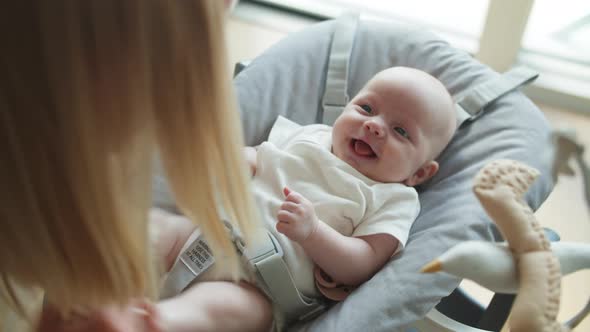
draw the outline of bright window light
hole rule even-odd
[[[580,64],[590,65],[590,1],[584,0],[572,0],[565,2],[550,0],[536,0],[533,6],[523,40],[523,50]]]
[[[391,0],[259,0],[255,2],[269,3],[280,7],[293,9],[301,12],[328,17],[336,17],[348,11],[357,11],[368,17],[403,22],[419,27],[425,27],[440,35],[456,46],[474,53],[477,49],[479,38],[483,29],[489,0],[448,0],[444,1],[430,0],[415,0],[411,1]]]

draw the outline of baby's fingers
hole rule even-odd
[[[284,197],[288,197],[291,192],[291,191],[288,187],[284,187],[283,190],[283,194],[286,196]]]
[[[293,191],[286,187],[283,189],[283,193],[284,193],[286,197],[286,201],[288,201],[296,203],[301,203],[303,199],[303,196],[297,192]]]
[[[288,238],[290,234],[292,229],[292,228],[291,224],[284,222],[277,222],[275,227],[278,232],[287,236]]]
[[[290,201],[286,201],[280,206],[280,210],[284,210],[293,213],[297,213],[300,209],[300,205],[296,203]]]
[[[295,221],[295,217],[294,214],[288,211],[284,210],[280,210],[277,215],[277,219],[279,222],[288,223],[292,223]]]
[[[275,226],[277,231],[292,240],[296,240],[297,236],[296,237],[298,228],[296,223],[290,222],[284,222],[278,221]]]

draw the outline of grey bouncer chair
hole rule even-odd
[[[472,179],[479,169],[490,160],[506,158],[522,161],[540,170],[542,174],[525,197],[527,202],[534,210],[539,207],[552,190],[551,163],[546,152],[551,147],[549,126],[539,109],[517,88],[537,77],[528,71],[519,69],[500,75],[462,51],[454,48],[433,34],[416,28],[383,22],[358,20],[352,16],[316,24],[289,36],[246,65],[238,65],[235,82],[247,145],[257,145],[266,139],[277,116],[282,115],[300,124],[331,123],[351,96],[355,95],[369,78],[382,69],[394,66],[406,66],[421,69],[440,79],[456,100],[461,123],[452,142],[439,158],[440,172],[419,189],[422,212],[412,228],[406,248],[370,280],[353,292],[345,301],[335,304],[319,317],[294,324],[289,330],[300,331],[491,331],[500,329],[510,308],[511,298],[507,295],[497,295],[487,309],[473,301],[459,286],[460,280],[448,274],[427,275],[419,272],[422,266],[457,243],[468,240],[498,240],[494,227],[471,191]]]

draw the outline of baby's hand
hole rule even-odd
[[[313,204],[299,193],[291,191],[286,187],[282,190],[286,198],[278,212],[277,218],[278,222],[276,226],[277,231],[283,234],[293,241],[300,243],[306,240],[315,230],[319,222],[314,210]]]

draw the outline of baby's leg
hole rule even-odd
[[[182,247],[196,227],[190,220],[183,216],[171,213],[167,211],[157,208],[151,208],[149,215],[149,219],[150,237],[155,254],[159,262],[163,265],[164,271],[169,271],[176,259]]]
[[[238,283],[223,281],[208,281],[195,284],[178,296],[161,302],[157,305],[162,325],[165,331],[185,332],[208,331],[269,331],[272,323],[272,308],[270,302],[263,293],[253,286],[244,282]]]
[[[164,331],[184,332],[211,331],[269,331],[272,321],[272,307],[267,297],[255,287],[245,282],[236,283],[225,281],[202,281],[194,284],[177,296],[158,302],[157,307]],[[164,262],[165,272],[170,270],[182,247],[196,227],[185,217],[173,214],[161,209],[150,209],[150,232],[156,255]]]
[[[165,331],[183,332],[212,331],[269,331],[272,321],[272,308],[270,302],[264,294],[255,287],[245,282],[236,283],[225,281],[202,281],[194,284],[179,295],[159,302],[157,306],[162,325]],[[165,271],[169,271],[184,244],[196,227],[185,217],[173,214],[161,209],[150,209],[150,232],[156,255],[164,262]]]

